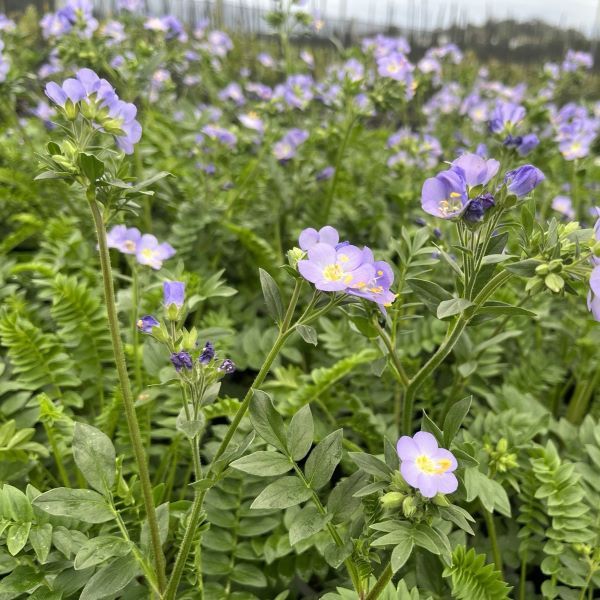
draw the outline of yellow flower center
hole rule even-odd
[[[147,249],[142,250],[141,254],[145,257],[144,258],[150,259],[153,257],[154,253],[152,249],[151,249],[145,248]]]
[[[132,240],[128,240],[124,242],[124,246],[126,250],[130,251],[134,251],[135,249],[135,244]]]
[[[331,281],[339,281],[343,276],[343,271],[340,265],[336,263],[325,266],[323,271],[323,275],[326,280]]]
[[[449,215],[454,213],[458,211],[462,208],[461,194],[457,192],[451,192],[448,199],[442,200],[439,204],[440,211],[445,215]]]
[[[428,455],[421,455],[416,458],[415,463],[418,469],[422,471],[424,474],[431,475],[440,475],[446,473],[452,465],[451,461],[448,459],[441,459],[437,461],[433,461]]]

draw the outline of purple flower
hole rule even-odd
[[[359,248],[349,245],[343,247],[338,250],[326,243],[316,243],[308,249],[308,259],[298,261],[298,269],[301,275],[310,282],[314,284],[317,289],[330,292],[337,291],[343,291],[347,288],[354,288],[366,286],[375,276],[375,267],[371,264],[364,264],[364,254]]]
[[[477,154],[466,153],[453,161],[452,165],[462,169],[464,173],[466,184],[470,186],[485,185],[495,176],[499,169],[500,165],[499,161],[492,159],[485,160]]]
[[[216,140],[227,146],[231,148],[235,146],[237,142],[237,138],[235,134],[224,128],[217,125],[207,124],[202,129],[202,133],[212,140]]]
[[[562,195],[557,195],[552,201],[551,205],[553,209],[559,212],[568,218],[571,219],[575,218],[575,212],[572,206],[572,202],[570,197]]]
[[[219,365],[218,370],[226,374],[230,374],[234,373],[236,369],[236,365],[235,364],[232,360],[228,359],[224,359],[220,366]]]
[[[177,372],[181,371],[185,368],[186,370],[190,370],[193,368],[193,364],[192,359],[189,353],[184,351],[179,352],[171,354],[170,359]]]
[[[593,57],[590,53],[569,49],[566,54],[562,67],[564,71],[571,72],[578,70],[580,68],[590,70],[593,65]]]
[[[423,185],[421,203],[424,211],[434,216],[446,219],[454,218],[461,215],[468,201],[465,173],[463,169],[453,165],[452,168],[436,175],[435,177],[427,179]]]
[[[489,126],[490,131],[496,133],[500,133],[505,130],[509,130],[525,118],[526,112],[524,107],[511,102],[507,102],[499,100],[494,109],[491,115]]]
[[[590,278],[590,289],[588,293],[587,302],[588,309],[592,314],[596,321],[600,321],[600,264],[597,264],[592,271]]]
[[[317,173],[315,177],[317,181],[324,181],[328,180],[332,178],[335,172],[335,168],[331,166],[328,166],[323,169]]]
[[[6,77],[10,68],[10,63],[8,59],[1,53],[4,48],[4,43],[0,38],[0,82],[6,81]]]
[[[136,256],[138,263],[149,266],[156,270],[160,269],[164,260],[171,258],[176,253],[171,245],[165,242],[160,244],[156,237],[150,234],[144,234],[141,238],[136,251]]]
[[[521,197],[529,193],[542,182],[545,178],[544,174],[537,168],[531,165],[524,165],[506,173],[504,181],[507,187],[508,192],[517,196]]]
[[[199,362],[204,365],[205,365],[211,362],[215,356],[215,350],[213,344],[209,341],[207,341],[199,357]]]
[[[273,155],[280,161],[285,161],[294,157],[297,149],[301,144],[305,142],[309,135],[308,131],[295,128],[287,132],[273,147]]]
[[[260,133],[264,133],[264,122],[260,118],[256,112],[252,111],[245,114],[241,114],[238,118],[241,123],[246,127],[250,129],[254,130]]]
[[[403,436],[397,442],[397,452],[401,462],[400,471],[405,481],[411,486],[417,489],[425,498],[433,498],[437,493],[447,494],[455,492],[458,487],[458,481],[453,472],[457,467],[456,457],[449,451],[439,447],[435,437],[430,433],[422,431],[416,433],[413,437]]]
[[[137,250],[141,235],[140,231],[136,228],[128,228],[124,225],[116,225],[107,234],[107,242],[109,248],[114,248],[125,254],[135,254]]]
[[[141,9],[143,5],[143,0],[117,0],[117,9],[128,11],[133,13]]]
[[[137,328],[144,333],[148,333],[148,334],[152,333],[152,329],[160,325],[159,321],[152,315],[147,315],[140,318],[137,322]]]
[[[363,256],[364,264],[368,264],[372,265],[374,274],[371,279],[365,282],[361,282],[346,289],[346,293],[372,301],[379,305],[385,314],[385,307],[391,306],[397,295],[389,290],[394,280],[394,274],[390,265],[384,261],[375,261],[372,251],[366,246],[363,250]]]
[[[244,97],[243,92],[239,84],[235,82],[230,82],[224,89],[219,92],[218,97],[221,100],[231,100],[235,102],[238,106],[244,105],[246,101]]]
[[[404,55],[400,53],[394,53],[381,57],[377,61],[378,74],[383,77],[390,78],[399,81],[409,82],[412,78],[411,76],[413,67]]]
[[[275,60],[268,54],[264,52],[262,52],[257,55],[257,59],[258,61],[263,67],[268,68],[273,68],[277,65],[276,64]]]
[[[183,306],[185,299],[185,282],[175,281],[171,282],[165,281],[163,284],[163,299],[164,305],[168,307],[173,304],[179,308]]]
[[[323,244],[327,244],[335,248],[339,242],[339,234],[336,229],[331,226],[323,226],[317,233],[317,230],[313,228],[304,229],[299,236],[299,245],[302,250],[307,251],[312,247],[319,243]]]

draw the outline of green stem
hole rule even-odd
[[[503,570],[503,566],[501,553],[498,544],[496,531],[494,517],[482,504],[482,510],[485,521],[492,550],[493,559],[497,569],[502,575]]]
[[[166,583],[165,570],[165,560],[160,539],[159,531],[145,451],[135,410],[123,347],[120,333],[110,261],[103,216],[95,197],[95,189],[91,185],[87,191],[87,198],[93,217],[97,235],[107,314],[113,350],[120,386],[124,410],[141,486],[154,556],[158,586],[161,592],[164,588]]]
[[[367,596],[366,600],[376,600],[382,594],[390,580],[392,579],[393,573],[390,562],[381,574],[376,583]]]
[[[132,331],[132,338],[135,380],[137,393],[141,392],[143,386],[140,360],[139,353],[139,330],[137,325],[138,317],[139,287],[139,281],[137,265],[133,264],[132,269],[132,282],[131,286],[132,294],[132,307],[131,311]]]
[[[69,477],[64,465],[60,451],[51,427],[47,422],[43,422],[43,426],[49,441],[50,445],[55,461],[61,480],[64,486],[70,488],[71,484]]]
[[[526,589],[526,580],[527,560],[527,556],[525,555],[521,562],[520,574],[519,589],[519,600],[526,600],[526,595],[525,597]]]
[[[566,417],[572,424],[579,424],[583,419],[587,411],[588,406],[594,392],[600,385],[600,368],[598,368],[592,377],[586,381],[582,381],[577,385],[566,412]]]
[[[334,172],[323,207],[323,223],[327,224],[330,215],[335,191],[337,184],[341,165],[344,153],[352,130],[357,119],[354,115],[350,115],[348,121],[343,139],[339,147],[334,168]]]
[[[248,409],[255,390],[262,384],[281,349],[294,330],[290,326],[303,282],[298,278],[288,307],[276,339],[261,368],[247,392],[214,456],[205,478],[213,478],[216,464],[218,460],[226,451],[241,421]],[[197,491],[192,507],[192,511],[184,535],[164,596],[164,600],[175,600],[180,581],[193,541],[199,518],[202,512],[202,505],[207,490]]]

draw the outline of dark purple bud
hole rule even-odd
[[[481,195],[477,198],[481,203],[483,207],[484,211],[486,211],[495,206],[495,201],[494,196],[490,193],[489,192]]]
[[[316,180],[318,181],[322,181],[329,180],[334,175],[335,171],[334,167],[330,166],[328,166],[316,174]]]
[[[418,217],[414,219],[414,223],[418,226],[420,227],[424,227],[427,223],[425,219],[420,217]]]
[[[160,325],[159,321],[151,315],[147,315],[140,318],[137,322],[137,327],[141,332],[146,333],[152,333],[152,329]]]
[[[477,198],[468,202],[462,216],[464,220],[470,223],[476,223],[482,221],[484,214],[484,209],[481,200]]]
[[[179,308],[183,306],[185,297],[185,285],[183,282],[176,281],[172,282],[164,282],[163,286],[164,298],[164,305],[167,306],[174,304]]]
[[[192,370],[193,366],[192,360],[190,354],[184,351],[180,351],[182,352],[172,353],[170,359],[177,372],[179,372],[183,369]]]
[[[204,365],[210,363],[213,359],[215,355],[215,350],[213,344],[209,341],[207,341],[199,358],[199,362]]]
[[[236,367],[233,361],[229,359],[225,359],[218,368],[218,370],[223,372],[226,374],[231,374],[236,371]]]
[[[434,235],[437,239],[441,239],[442,235],[442,233],[440,229],[436,227],[436,228],[433,229],[433,233]]]

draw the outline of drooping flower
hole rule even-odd
[[[517,196],[521,197],[529,193],[542,182],[545,178],[544,174],[537,168],[532,165],[524,165],[506,173],[504,181],[507,187],[508,192]]]
[[[144,333],[152,333],[152,329],[160,325],[159,321],[152,315],[147,315],[142,317],[137,321],[136,325],[139,330]]]
[[[149,266],[156,270],[161,268],[164,260],[171,258],[176,253],[171,245],[166,242],[160,243],[154,235],[150,234],[144,234],[140,240],[136,252],[136,256],[138,263]]]
[[[136,228],[128,228],[124,225],[115,225],[107,234],[107,242],[109,248],[114,248],[125,254],[135,254],[141,237],[142,237],[140,231]]]
[[[199,357],[199,362],[204,365],[206,365],[212,361],[215,356],[215,352],[214,345],[209,341],[207,341]]]
[[[434,177],[426,179],[423,185],[421,201],[423,210],[428,213],[434,216],[446,219],[456,218],[461,215],[468,201],[465,172],[462,168],[453,165],[451,168],[438,174]]]
[[[165,306],[167,307],[173,304],[179,308],[183,306],[185,299],[185,283],[178,281],[169,282],[168,280],[163,283],[163,301]]]
[[[358,286],[366,286],[375,276],[375,269],[372,264],[364,264],[363,252],[355,246],[348,245],[337,250],[332,246],[326,243],[316,243],[308,248],[308,258],[298,261],[298,269],[301,275],[310,282],[314,284],[317,289],[330,292],[337,291],[343,291],[347,288],[354,288]]]
[[[193,364],[192,359],[189,353],[184,351],[179,351],[181,352],[171,353],[170,359],[177,372],[184,370],[182,369],[190,370],[193,368]]]
[[[81,102],[85,102],[93,122],[97,124],[102,131],[106,128],[114,137],[118,147],[128,154],[133,153],[133,147],[141,138],[142,129],[140,124],[135,118],[138,110],[134,104],[125,102],[119,99],[115,90],[106,79],[102,79],[91,69],[85,68],[78,71],[75,78],[67,78],[60,87],[56,82],[50,82],[46,85],[45,92],[50,99],[68,112]]]
[[[458,481],[454,473],[458,465],[455,457],[448,449],[439,448],[435,437],[429,432],[421,431],[412,436],[402,436],[397,442],[397,452],[401,462],[400,467],[400,472],[407,483],[418,490],[425,498],[433,498],[437,493],[447,494],[455,492],[458,487]]]
[[[236,368],[236,366],[234,362],[230,359],[224,359],[220,366],[219,365],[218,370],[226,374],[231,374],[235,372]]]

